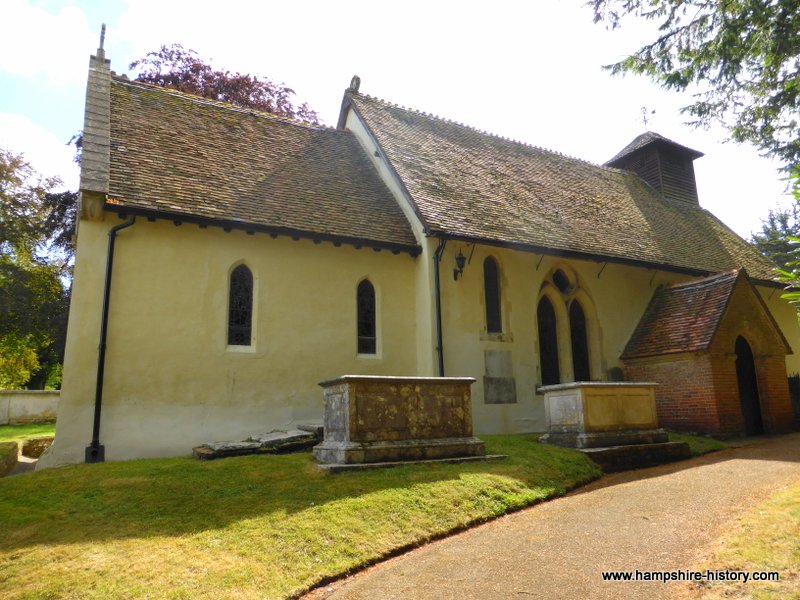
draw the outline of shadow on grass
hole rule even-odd
[[[416,503],[421,513],[426,513],[428,496],[435,486],[447,501],[470,503],[480,507],[477,520],[487,520],[523,508],[540,500],[559,495],[600,475],[596,467],[580,453],[537,443],[536,436],[485,436],[488,453],[509,454],[509,459],[498,462],[440,465],[421,465],[332,475],[319,470],[310,453],[241,457],[206,462],[188,458],[146,460],[65,467],[0,480],[0,549],[9,550],[44,544],[187,535],[222,528],[248,519],[265,518],[279,523],[303,511],[331,509],[327,514],[334,518],[341,508],[372,517],[371,512],[391,507],[393,503]],[[436,483],[448,483],[446,493]]]

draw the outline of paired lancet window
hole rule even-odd
[[[487,333],[502,333],[501,299],[500,294],[500,282],[498,265],[495,259],[490,256],[485,259],[483,267],[484,271],[484,286]]]
[[[590,373],[588,343],[587,338],[587,327],[585,314],[578,300],[573,299],[570,305],[569,316],[573,367],[573,372],[575,381],[591,381]]]
[[[556,315],[553,305],[547,297],[543,296],[539,302],[537,314],[539,341],[539,352],[541,368],[542,385],[551,385],[560,383],[560,377]]]
[[[228,345],[239,346],[250,346],[252,342],[253,285],[253,274],[246,265],[239,265],[230,274],[229,299],[228,330]]]
[[[539,340],[539,350],[542,385],[552,385],[562,382],[560,350],[570,353],[573,381],[591,381],[591,376],[588,323],[585,308],[576,296],[580,296],[588,301],[585,292],[580,291],[576,283],[558,268],[543,287],[550,289],[541,296],[537,309],[537,316]],[[559,339],[559,321],[567,318],[569,339],[566,339],[566,327],[563,339]]]
[[[357,289],[357,350],[358,354],[377,354],[377,347],[376,309],[375,292],[374,286],[366,279],[360,282]]]

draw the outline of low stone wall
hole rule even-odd
[[[473,436],[470,387],[475,378],[430,378],[347,375],[320,383],[324,390],[324,441],[313,449],[319,462],[329,464],[369,463],[485,455],[484,443]]]
[[[0,392],[0,425],[11,424],[20,424],[36,422],[51,422],[56,420],[60,395],[60,391],[20,390],[5,390]]]

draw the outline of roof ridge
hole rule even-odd
[[[123,85],[148,89],[209,106],[211,106],[260,117],[304,128],[332,131],[341,131],[336,128],[322,124],[314,124],[269,112],[252,108],[239,106],[225,101],[212,99],[170,88],[131,79],[125,74],[120,75],[112,71],[112,80]]]
[[[608,171],[616,173],[627,173],[628,171],[592,162],[586,159],[574,156],[555,150],[535,145],[531,143],[518,140],[495,133],[470,125],[431,113],[427,113],[421,110],[408,107],[367,94],[364,94],[348,90],[348,93],[368,101],[376,102],[390,107],[395,108],[419,115],[430,119],[434,119],[449,124],[455,125],[476,133],[497,139],[533,150],[546,153],[576,161],[604,171]]]
[[[724,282],[729,279],[733,279],[738,278],[739,274],[744,270],[742,266],[737,268],[706,276],[702,278],[679,283],[672,284],[664,288],[665,291],[689,288],[700,289]]]

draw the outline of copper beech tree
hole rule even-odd
[[[215,69],[201,59],[195,51],[186,49],[181,44],[173,44],[168,46],[162,45],[160,49],[132,62],[129,68],[140,70],[135,80],[207,98],[225,102],[315,124],[319,123],[319,115],[305,103],[297,105],[292,101],[296,93],[291,88],[260,76]]]

